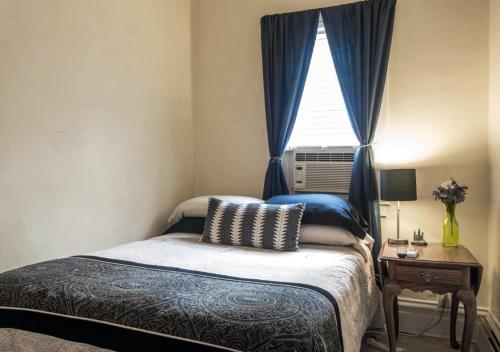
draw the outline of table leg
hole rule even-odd
[[[474,328],[476,318],[477,314],[477,307],[476,298],[473,292],[469,290],[459,290],[457,293],[457,298],[464,303],[465,316],[465,320],[462,339],[462,347],[461,352],[469,352],[470,345]]]
[[[394,319],[395,331],[396,339],[398,339],[399,335],[399,312],[398,303],[398,299],[397,294],[394,298],[394,308],[393,306],[394,314]]]
[[[453,292],[452,295],[451,307],[450,328],[450,343],[452,348],[457,349],[461,346],[457,343],[456,335],[456,326],[459,301],[457,297],[457,292]]]
[[[384,311],[387,329],[389,344],[390,352],[396,352],[396,342],[395,309],[395,299],[401,290],[398,284],[394,282],[389,281],[384,285],[383,294]]]

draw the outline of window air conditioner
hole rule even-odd
[[[336,147],[324,149],[300,148],[295,150],[293,158],[294,162],[294,192],[314,192],[331,193],[348,194],[349,191],[355,152],[355,147]]]

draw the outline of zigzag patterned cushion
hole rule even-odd
[[[244,246],[272,249],[283,251],[289,251],[298,249],[298,240],[301,221],[306,204],[298,204],[276,205],[252,203],[246,204],[236,204],[227,202],[214,198],[210,198],[208,212],[202,237],[202,241],[210,243]]]

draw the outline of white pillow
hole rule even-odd
[[[319,244],[328,245],[347,246],[351,246],[358,243],[357,239],[350,231],[343,227],[339,226],[324,225],[306,224],[302,224],[300,230],[299,239],[299,243]]]
[[[306,224],[302,224],[299,235],[299,243],[310,244],[316,244],[338,246],[351,246],[361,254],[367,263],[371,258],[371,251],[373,247],[374,239],[368,234],[366,234],[364,239],[357,238],[348,230],[340,226]]]
[[[171,215],[168,220],[169,227],[173,225],[179,221],[184,217],[207,217],[209,198],[210,197],[216,198],[227,202],[239,204],[256,203],[261,203],[265,202],[262,199],[250,197],[243,196],[221,195],[209,195],[205,196],[201,196],[189,199],[181,203],[176,207]]]

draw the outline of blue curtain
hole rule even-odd
[[[381,242],[381,237],[378,190],[374,166],[374,159],[371,146],[377,125],[386,76],[394,22],[396,0],[369,0],[365,1],[322,9],[321,14],[323,21],[338,78],[352,127],[360,143],[355,155],[349,199],[357,208],[369,224],[369,232],[376,240],[373,252],[375,256],[379,253]]]
[[[261,20],[261,37],[266,119],[270,158],[265,178],[263,198],[267,199],[275,195],[289,194],[281,162],[281,157],[285,150],[293,129],[301,99],[316,38],[319,14],[318,9],[293,13],[264,16]]]

